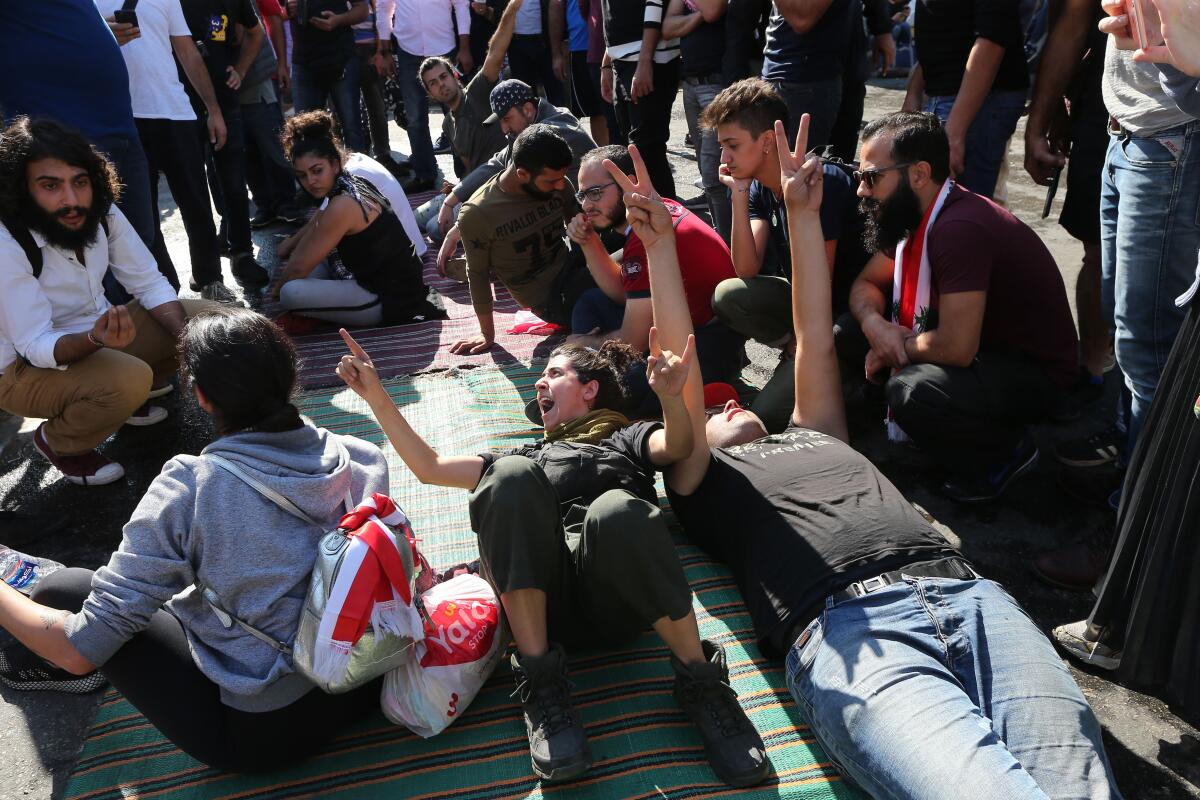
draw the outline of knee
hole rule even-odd
[[[738,314],[745,304],[745,299],[748,292],[748,283],[744,280],[737,277],[724,280],[717,284],[712,297],[712,308],[717,317],[728,326],[730,319]]]
[[[558,499],[542,468],[526,456],[510,455],[499,458],[485,471],[471,499],[471,510],[486,510],[488,515],[515,515],[524,518],[544,507],[551,509],[557,518]]]
[[[283,284],[280,288],[279,293],[279,301],[282,306],[287,309],[293,309],[302,307],[303,303],[302,297],[304,290],[301,280],[294,280]]]
[[[934,380],[936,373],[941,371],[936,365],[918,364],[908,366],[897,373],[886,382],[885,393],[888,404],[898,418],[916,409],[922,409],[928,412],[945,411],[949,406],[947,395],[940,390]]]
[[[45,577],[37,583],[30,595],[33,601],[48,607],[77,613],[82,607],[84,601],[90,593],[93,574],[91,570],[79,568],[66,568]]]
[[[120,359],[111,359],[102,384],[97,388],[98,392],[119,415],[127,415],[146,402],[153,380],[153,370],[148,364],[140,359],[120,352]]]
[[[657,506],[642,499],[625,490],[614,489],[605,492],[589,506],[588,519],[596,528],[603,526],[603,534],[600,538],[608,552],[619,553],[625,558],[632,554],[651,550],[662,543],[670,544],[669,531],[662,521],[661,512]]]

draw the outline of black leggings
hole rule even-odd
[[[101,668],[101,672],[147,719],[184,752],[211,767],[232,772],[268,771],[291,765],[314,754],[347,724],[365,718],[378,709],[382,677],[344,695],[330,695],[315,689],[289,705],[273,711],[257,713],[239,711],[221,703],[219,687],[200,671],[192,659],[181,622],[169,612],[158,610],[145,630],[131,638]],[[47,606],[77,613],[90,592],[92,571],[73,567],[48,576],[34,589],[33,600]]]

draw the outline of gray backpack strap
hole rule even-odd
[[[290,657],[292,653],[292,648],[284,642],[280,642],[257,628],[236,617],[225,608],[216,592],[209,587],[198,581],[194,584],[203,598],[210,606],[218,618],[227,629],[235,623],[244,630],[280,653]]]
[[[324,527],[311,518],[291,501],[252,476],[235,463],[219,455],[208,453],[203,456],[229,472],[286,512],[308,523],[318,527]]]

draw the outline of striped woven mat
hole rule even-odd
[[[423,258],[425,282],[436,290],[448,318],[407,325],[353,329],[354,336],[367,349],[382,377],[387,378],[454,366],[508,365],[529,362],[537,355],[548,355],[550,346],[545,337],[525,334],[511,335],[506,332],[513,325],[518,306],[504,287],[498,282],[493,283],[496,344],[488,353],[474,356],[449,355],[449,346],[456,341],[479,335],[479,329],[467,285],[438,275],[436,267],[437,246],[431,245]],[[296,343],[301,360],[298,384],[307,389],[335,386],[341,384],[332,371],[346,350],[334,324],[299,318],[289,314],[282,321]],[[268,303],[260,310],[269,317],[278,318],[285,312],[277,303]],[[434,193],[424,193],[408,198],[414,209],[432,197]]]
[[[727,570],[677,536],[678,551],[695,598],[701,634],[724,644],[735,690],[767,744],[774,774],[766,784],[749,791],[723,786],[708,768],[698,736],[675,704],[667,650],[651,632],[621,650],[572,653],[570,664],[574,698],[587,728],[596,764],[578,781],[562,786],[540,786],[531,773],[526,739],[508,667],[502,664],[464,715],[443,734],[426,741],[376,715],[347,730],[320,755],[290,770],[264,775],[230,775],[207,768],[180,752],[115,691],[105,697],[65,793],[70,800],[232,798],[453,798],[457,800],[539,797],[608,800],[615,798],[855,798],[861,796],[843,784],[813,739],[786,689],[781,664],[764,660],[754,644],[750,618]],[[442,453],[470,453],[513,446],[536,436],[520,411],[537,369],[512,365],[502,368],[454,370],[386,382],[390,393],[414,427]],[[378,443],[388,456],[393,494],[412,519],[423,550],[436,566],[471,559],[477,554],[467,515],[467,494],[459,490],[418,486],[393,452],[362,401],[347,390],[330,389],[305,393],[301,410],[319,425]]]

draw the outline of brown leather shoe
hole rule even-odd
[[[1035,558],[1032,568],[1035,575],[1048,584],[1075,591],[1089,591],[1105,573],[1110,555],[1109,538],[1103,535],[1095,535],[1042,554]]]

